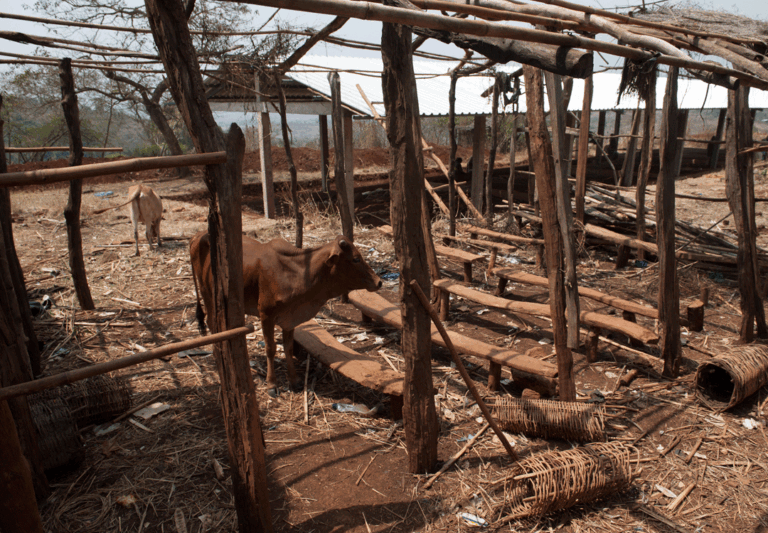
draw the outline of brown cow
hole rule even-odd
[[[122,204],[94,211],[93,214],[98,214],[130,204],[131,208],[130,216],[133,225],[136,248],[135,256],[139,256],[138,235],[138,226],[139,222],[145,223],[146,236],[150,249],[152,248],[152,237],[156,235],[157,243],[157,247],[161,247],[160,226],[163,211],[162,201],[152,188],[146,185],[139,184],[133,186],[128,189],[129,199]]]
[[[354,244],[341,235],[331,242],[314,248],[298,249],[282,239],[275,239],[265,244],[243,235],[244,305],[245,314],[260,317],[266,348],[268,393],[274,397],[277,393],[274,366],[275,347],[274,330],[276,325],[281,327],[287,368],[291,387],[295,390],[300,389],[293,363],[293,332],[298,325],[314,317],[328,300],[354,290],[363,289],[374,292],[382,286],[381,280],[366,262]],[[213,283],[211,271],[209,234],[201,231],[190,240],[190,252],[197,302],[197,318],[201,333],[205,334],[205,315],[200,303],[201,295],[210,319],[213,307]]]

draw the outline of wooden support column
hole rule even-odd
[[[11,213],[12,207],[9,187],[1,187],[0,192],[0,227],[6,246],[7,259],[20,312],[22,325],[26,339],[27,352],[33,377],[39,375],[41,371],[40,351],[32,319],[26,288],[23,271],[19,261],[15,246]],[[0,175],[7,174],[7,163],[5,153],[3,130],[4,121],[0,117]],[[0,96],[0,110],[2,107],[2,96]]]
[[[751,342],[754,338],[756,325],[758,338],[765,338],[768,333],[762,299],[760,295],[759,269],[756,245],[757,232],[755,218],[753,153],[740,153],[752,146],[752,121],[748,102],[749,88],[741,87],[733,91],[729,91],[726,137],[726,192],[735,223],[738,239],[737,266],[742,318],[740,330],[740,341]]]
[[[661,167],[657,180],[656,203],[657,240],[659,263],[658,307],[660,328],[660,340],[659,344],[664,362],[663,374],[668,377],[677,377],[679,369],[681,349],[679,315],[679,290],[676,267],[675,246],[675,184],[674,165],[678,134],[677,127],[678,110],[677,105],[678,79],[678,67],[669,67],[666,89],[663,106],[660,136],[660,153]]]
[[[328,193],[328,188],[327,184],[329,169],[329,147],[328,128],[327,115],[319,115],[319,127],[321,151],[321,177],[322,191]]]
[[[485,139],[486,119],[484,115],[474,115],[473,143],[472,167],[471,182],[471,200],[476,209],[482,213],[483,211],[483,190]]]
[[[533,169],[535,173],[545,242],[546,261],[549,283],[550,305],[554,336],[554,343],[558,361],[559,398],[566,401],[574,401],[576,397],[573,369],[573,361],[571,351],[568,347],[565,313],[566,303],[563,270],[563,242],[558,223],[555,182],[555,170],[552,155],[552,148],[544,116],[544,100],[542,75],[540,70],[527,66],[522,66],[525,79],[527,112]]]
[[[395,250],[400,266],[400,305],[403,328],[402,333],[402,347],[405,364],[405,374],[403,388],[403,412],[410,473],[425,473],[434,469],[437,459],[437,440],[439,426],[435,408],[431,366],[431,324],[430,317],[409,285],[413,279],[426,294],[431,290],[426,247],[422,223],[424,199],[424,181],[418,103],[412,59],[412,31],[406,26],[383,23],[381,46],[383,64],[382,81],[388,136],[393,166],[390,176],[391,212]]]
[[[260,96],[260,86],[261,86],[258,72],[255,76],[255,81],[257,97],[259,149],[260,156],[261,178],[263,198],[264,217],[268,219],[276,219],[276,214],[273,177],[273,167],[271,153],[271,124],[267,105],[267,101]]]
[[[579,137],[576,178],[575,199],[575,204],[576,218],[580,223],[584,224],[584,201],[586,190],[587,173],[589,150],[589,142],[591,111],[592,91],[592,77],[591,75],[585,79],[585,84],[579,132]]]
[[[345,110],[343,114],[344,150],[344,163],[345,183],[347,203],[347,207],[352,225],[354,225],[355,216],[354,201],[354,157],[353,134],[353,122],[351,112]]]
[[[679,137],[677,141],[676,152],[673,169],[675,178],[679,176],[681,172],[682,162],[683,160],[685,139],[687,131],[688,120],[689,114],[689,110],[685,109],[678,112],[678,135]]]
[[[512,114],[512,123],[510,137],[510,148],[509,155],[510,169],[507,184],[508,216],[508,228],[518,228],[517,220],[514,216],[515,204],[514,199],[514,195],[516,176],[516,168],[515,164],[516,156],[516,146],[518,130],[517,125],[518,113]]]
[[[641,158],[636,191],[636,234],[638,240],[645,241],[646,226],[645,203],[646,190],[653,158],[655,130],[656,102],[656,87],[657,73],[655,65],[651,74],[652,78],[647,95],[641,95],[645,102],[643,137],[641,149]],[[639,260],[645,260],[645,251],[637,248],[636,255]]]
[[[449,113],[448,122],[450,148],[449,173],[448,179],[449,183],[449,236],[456,236],[456,216],[457,204],[456,177],[459,171],[459,166],[457,160],[457,144],[455,126],[455,100],[456,86],[458,75],[458,67],[451,70],[450,75],[449,96]],[[441,319],[444,312],[447,313],[447,309],[441,306]]]
[[[500,74],[496,74],[493,90],[492,103],[491,130],[491,146],[489,152],[489,159],[485,182],[485,210],[484,212],[489,224],[493,223],[494,206],[493,197],[493,176],[498,140],[498,108],[501,82],[500,78]]]
[[[68,242],[69,262],[75,293],[81,308],[85,310],[91,310],[95,308],[88,284],[82,250],[82,239],[80,221],[80,211],[82,195],[82,179],[70,180],[68,202],[64,210],[64,216],[66,223]],[[72,167],[82,165],[83,152],[78,103],[73,78],[70,58],[65,58],[60,61],[59,72],[61,84],[62,106],[69,132],[70,150],[68,166]]]
[[[616,153],[618,149],[619,138],[618,135],[620,134],[622,117],[624,110],[618,109],[614,111],[614,124],[612,136],[609,141],[608,146],[608,153],[612,155]]]
[[[299,248],[303,248],[303,224],[304,218],[300,207],[298,195],[298,180],[296,167],[293,159],[289,132],[287,122],[287,105],[285,95],[282,86],[282,74],[278,71],[274,71],[273,76],[278,97],[281,122],[281,130],[285,152],[289,167],[290,183],[290,189],[295,226],[295,247]]]
[[[631,129],[631,136],[628,141],[624,162],[622,169],[622,186],[629,187],[634,185],[634,175],[637,147],[637,137],[639,133],[642,111],[638,105],[637,109],[633,112],[633,119]]]
[[[327,75],[330,86],[333,111],[332,120],[334,144],[334,179],[337,195],[337,202],[342,225],[342,232],[348,239],[353,240],[353,220],[349,206],[348,189],[346,184],[345,163],[345,147],[343,117],[344,112],[341,103],[341,97],[340,78],[338,72],[332,72]]]
[[[713,138],[714,143],[710,145],[708,151],[710,154],[710,158],[709,165],[711,170],[715,170],[719,161],[720,147],[720,141],[722,141],[725,128],[725,124],[727,109],[719,109],[718,120],[716,132]]]
[[[242,164],[244,153],[244,140],[241,130],[234,124],[225,141],[205,98],[205,89],[181,2],[146,0],[146,10],[153,36],[165,69],[169,73],[170,89],[198,153],[216,152],[226,148],[227,156],[226,164],[206,165],[204,178],[209,194],[208,226],[213,286],[214,310],[208,310],[211,329],[216,333],[244,325],[241,200],[242,194]],[[273,531],[267,480],[263,433],[260,426],[259,407],[248,361],[248,355],[244,337],[240,337],[216,344],[213,349],[221,385],[220,398],[228,440],[235,506],[240,533]]]
[[[576,257],[573,233],[573,215],[571,206],[570,187],[567,171],[568,163],[563,157],[565,153],[563,147],[568,144],[565,135],[565,108],[562,104],[565,100],[561,92],[561,84],[558,75],[547,72],[545,76],[548,89],[553,144],[552,149],[555,156],[554,162],[555,178],[555,195],[558,225],[562,241],[564,256],[564,284],[566,297],[567,327],[567,345],[570,350],[579,349],[579,307],[578,288],[576,270]]]
[[[606,144],[604,139],[606,118],[606,110],[600,110],[598,114],[597,138],[597,142],[603,149],[601,151],[598,147],[596,154],[598,158],[598,166],[602,166],[605,155],[605,150]]]

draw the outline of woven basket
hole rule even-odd
[[[505,480],[504,521],[530,517],[538,517],[565,509],[574,505],[614,495],[629,488],[632,478],[630,456],[637,453],[634,448],[622,442],[591,444],[565,451],[556,451],[534,455],[515,464],[510,474]]]
[[[591,403],[563,402],[551,400],[533,400],[504,397],[489,401],[493,408],[493,414],[502,429],[532,437],[547,438],[557,438],[581,442],[605,441],[604,409],[602,405]]]
[[[130,409],[132,401],[129,385],[123,380],[107,375],[98,375],[78,382],[47,390],[35,395],[42,398],[60,398],[68,405],[77,424],[80,428],[93,424],[98,424],[111,420]]]
[[[768,382],[768,347],[761,345],[744,345],[736,348],[729,353],[715,358],[699,366],[695,376],[696,394],[701,402],[716,411],[723,411],[736,405],[757,391]]]
[[[33,394],[29,399],[29,406],[38,437],[38,445],[45,470],[64,468],[73,468],[79,465],[84,459],[84,451],[76,423],[71,411],[66,402],[59,398],[42,398]]]

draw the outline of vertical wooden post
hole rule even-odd
[[[0,189],[0,230],[5,241],[7,256],[13,284],[21,316],[22,325],[26,339],[27,352],[33,376],[39,375],[41,371],[40,351],[32,320],[23,272],[17,254],[13,235],[12,216],[12,208],[10,192],[6,186]],[[7,173],[7,165],[3,135],[4,121],[0,117],[0,175]],[[0,94],[0,110],[2,107],[2,98]]]
[[[321,154],[321,177],[322,191],[326,193],[328,192],[327,182],[329,170],[329,145],[328,130],[327,115],[319,115],[319,126]]]
[[[355,201],[354,196],[354,157],[353,134],[353,122],[351,112],[344,110],[343,115],[344,151],[344,162],[346,197],[347,207],[352,225],[354,225],[355,214],[354,205]]]
[[[334,144],[334,160],[335,164],[334,179],[337,196],[337,202],[342,225],[342,232],[348,239],[353,240],[353,221],[349,207],[348,190],[346,183],[345,166],[345,148],[343,118],[343,109],[341,105],[340,86],[340,78],[338,72],[332,72],[328,74],[333,110],[332,120]]]
[[[624,110],[618,109],[614,111],[614,120],[612,137],[609,141],[608,146],[608,155],[617,153],[618,147],[619,139],[618,135],[620,134],[622,117]]]
[[[676,149],[676,152],[673,169],[675,177],[679,176],[681,172],[682,163],[684,152],[685,136],[686,138],[689,113],[688,109],[683,110],[679,110],[678,121],[678,137]]]
[[[559,395],[562,400],[571,401],[576,399],[572,354],[568,347],[565,315],[566,307],[562,257],[563,251],[562,234],[559,232],[555,188],[555,172],[552,155],[552,148],[544,117],[544,101],[542,75],[540,70],[529,66],[522,66],[525,79],[527,114],[530,138],[533,170],[535,172],[545,244],[546,262],[549,281],[550,304],[555,346],[558,362]]]
[[[758,337],[765,338],[768,333],[762,299],[759,290],[759,269],[756,246],[757,233],[755,219],[753,154],[740,154],[740,152],[752,146],[752,123],[748,101],[749,87],[740,87],[729,92],[726,137],[726,192],[734,219],[738,238],[737,264],[738,268],[738,280],[741,299],[740,304],[742,316],[740,331],[740,339],[745,342],[752,342],[756,323]]]
[[[241,200],[242,194],[242,162],[244,154],[244,138],[239,128],[234,124],[225,142],[206,100],[203,81],[181,2],[146,0],[147,15],[157,48],[169,77],[172,93],[198,153],[219,151],[226,147],[227,163],[206,166],[204,179],[210,192],[208,221],[210,241],[211,267],[214,283],[214,308],[209,323],[216,332],[244,325]],[[273,532],[267,481],[263,434],[260,427],[259,406],[252,380],[244,337],[213,345],[221,385],[221,400],[232,466],[233,489],[239,532]]]
[[[570,196],[570,186],[566,172],[568,163],[563,158],[565,154],[563,148],[566,144],[565,135],[565,110],[562,104],[564,100],[561,91],[560,77],[548,71],[545,75],[548,91],[552,132],[552,150],[555,155],[554,164],[555,178],[554,182],[557,220],[564,254],[564,267],[567,320],[567,345],[571,350],[579,348],[579,323],[580,319],[578,290],[576,270],[576,258],[573,234],[573,217]]]
[[[518,130],[517,127],[517,113],[512,114],[512,124],[510,136],[510,150],[509,155],[510,169],[507,184],[508,214],[508,225],[515,228],[516,220],[513,213],[514,209],[514,195],[516,176],[516,168],[515,164],[516,158],[516,143]]]
[[[295,223],[295,245],[298,249],[303,247],[303,214],[300,208],[298,194],[298,187],[297,170],[292,155],[291,145],[287,122],[287,107],[285,95],[282,86],[282,74],[278,71],[274,71],[274,80],[278,97],[281,120],[281,129],[284,147],[289,166],[290,184],[290,190],[292,201],[293,212]]]
[[[656,81],[657,77],[656,66],[654,66],[651,73],[652,79],[647,95],[642,95],[645,102],[643,137],[641,149],[641,158],[636,191],[636,234],[638,240],[645,241],[646,226],[645,201],[646,190],[653,158],[655,130],[656,102]],[[637,258],[641,260],[645,259],[645,251],[641,248],[636,250]]]
[[[489,153],[489,157],[488,166],[486,174],[485,187],[486,198],[485,215],[488,221],[490,227],[493,223],[494,204],[493,199],[493,176],[498,140],[498,108],[501,82],[500,78],[500,74],[497,74],[494,83],[492,101],[491,130],[491,145]]]
[[[589,139],[591,114],[592,88],[592,76],[590,75],[585,80],[584,95],[583,99],[580,125],[576,176],[575,203],[576,218],[580,223],[584,224],[584,206],[586,189],[587,173],[589,150]]]
[[[267,101],[261,94],[259,73],[255,73],[255,81],[257,97],[258,117],[258,129],[261,175],[264,212],[264,217],[268,219],[272,219],[276,218],[276,211],[273,178],[273,167],[271,153],[271,126],[269,114],[267,106]]]
[[[474,115],[473,145],[472,165],[471,186],[471,199],[474,206],[481,212],[483,211],[483,185],[485,152],[486,120],[485,115]]]
[[[598,166],[601,166],[603,164],[604,152],[606,145],[604,137],[605,132],[606,114],[606,110],[600,110],[598,114],[597,138],[597,142],[603,150],[598,149],[596,154],[598,158]]]
[[[403,327],[402,344],[405,365],[403,413],[410,473],[424,473],[433,469],[437,459],[438,422],[434,402],[430,352],[431,348],[430,317],[409,285],[413,279],[426,292],[430,285],[426,248],[422,228],[422,210],[424,190],[423,168],[418,103],[412,62],[411,31],[407,26],[384,23],[381,42],[383,65],[382,82],[387,124],[387,131],[393,165],[390,177],[391,202],[390,207],[396,253],[400,266],[400,298]]]
[[[664,362],[663,374],[668,377],[678,376],[681,349],[679,315],[679,288],[677,280],[675,249],[675,185],[674,164],[678,133],[677,129],[678,107],[677,109],[678,68],[669,66],[666,89],[663,106],[660,136],[660,152],[661,168],[657,180],[656,203],[657,240],[659,260],[659,274],[658,305],[660,329],[660,340],[659,344]]]
[[[450,73],[449,98],[449,122],[448,126],[449,130],[450,155],[449,186],[449,236],[456,236],[456,211],[457,207],[456,192],[456,177],[459,170],[456,156],[457,152],[457,146],[455,126],[455,100],[456,86],[458,75],[458,68],[453,68]]]
[[[82,251],[82,240],[80,222],[80,212],[82,192],[82,179],[70,180],[68,203],[63,211],[66,222],[68,240],[69,262],[75,293],[81,308],[85,310],[91,310],[95,308],[88,284]],[[70,148],[69,167],[82,165],[83,152],[78,103],[74,85],[70,58],[65,58],[60,61],[59,72],[61,82],[62,106],[69,132]]]
[[[642,111],[638,105],[637,109],[633,112],[633,119],[631,129],[631,136],[628,142],[624,162],[622,169],[622,185],[628,187],[632,186],[634,183],[634,175],[636,155],[637,140],[641,119]]]
[[[710,165],[710,169],[712,170],[716,169],[719,159],[720,149],[720,145],[719,141],[722,141],[723,137],[726,115],[726,109],[719,109],[718,121],[716,133],[712,140],[715,141],[710,147],[711,148]]]
[[[22,452],[13,417],[7,401],[0,401],[0,471],[2,475],[0,479],[0,531],[16,531],[26,533],[40,533],[44,531],[35,496],[30,470]]]

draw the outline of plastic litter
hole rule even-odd
[[[635,266],[639,268],[645,268],[648,266],[648,262],[645,260],[635,260]]]
[[[467,513],[460,513],[459,516],[461,518],[468,524],[477,527],[486,527],[488,524],[486,520],[473,514]]]
[[[184,350],[178,353],[178,357],[184,358],[182,357],[196,356],[209,355],[213,352],[209,350],[205,350],[197,348],[198,349],[192,349]]]
[[[380,278],[386,281],[393,281],[399,279],[399,273],[397,272],[388,272],[390,273],[385,273],[380,275]]]
[[[369,417],[376,415],[378,412],[380,405],[377,405],[370,409],[364,405],[358,404],[352,404],[332,403],[331,408],[339,412],[349,412],[358,414],[362,416]]]
[[[102,192],[98,192],[94,193],[94,196],[99,197],[106,197],[111,196],[113,195],[113,191],[104,191]]]

